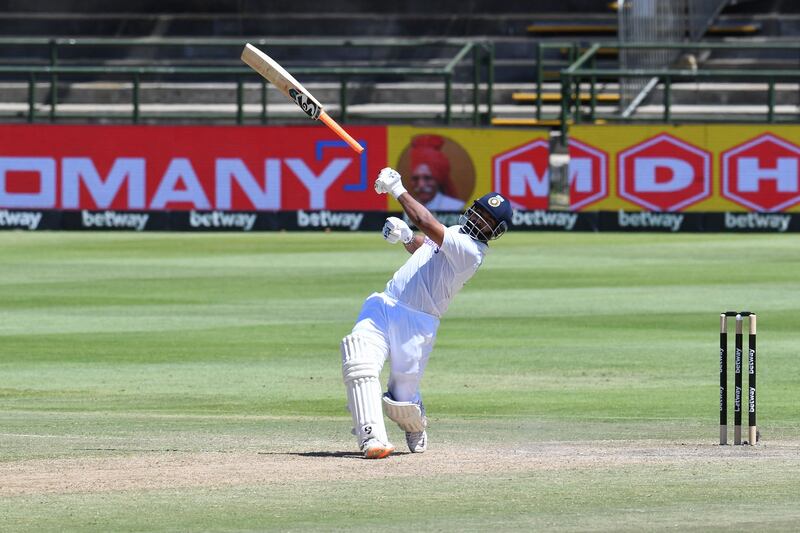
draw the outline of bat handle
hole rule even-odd
[[[352,137],[331,117],[323,110],[318,118],[324,123],[352,148],[356,152],[360,154],[365,149]]]

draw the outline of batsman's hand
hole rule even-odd
[[[402,183],[400,174],[394,169],[388,167],[381,170],[375,182],[375,191],[379,194],[391,193],[394,198],[398,198],[403,193],[407,192]]]
[[[391,244],[394,244],[401,240],[405,244],[409,243],[413,238],[413,232],[407,224],[402,220],[396,217],[388,217],[383,228],[383,238]]]

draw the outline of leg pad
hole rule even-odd
[[[380,406],[381,389],[379,378],[381,367],[381,359],[371,352],[369,343],[361,337],[354,335],[348,335],[343,340],[341,346],[343,379],[347,393],[348,406],[353,418],[353,424],[360,446],[373,437],[385,444],[389,443]]]

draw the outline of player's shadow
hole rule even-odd
[[[351,451],[311,451],[309,452],[258,452],[259,455],[287,455],[303,457],[320,458],[355,458],[362,459],[363,455],[359,452]],[[393,452],[391,456],[400,455],[405,455],[411,452]]]

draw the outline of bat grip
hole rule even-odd
[[[333,131],[343,140],[356,152],[360,154],[365,149],[352,137],[331,117],[323,110],[318,118]]]

